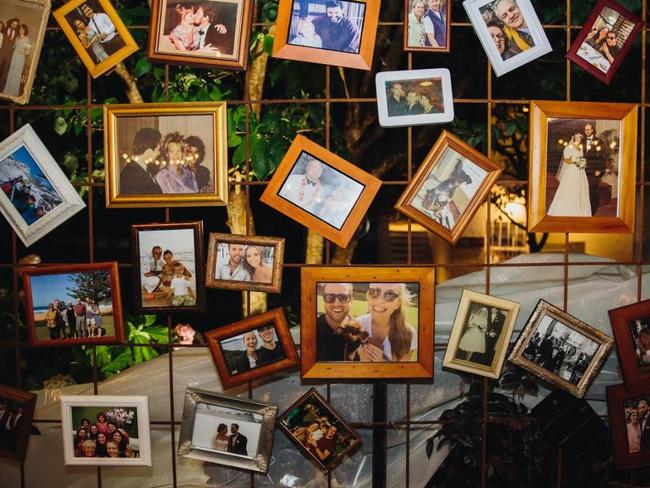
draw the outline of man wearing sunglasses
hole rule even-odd
[[[612,31],[609,31],[606,38],[605,42],[601,44],[600,50],[602,54],[606,57],[610,64],[614,63],[615,59],[619,53],[620,49],[618,46],[618,40],[616,32]]]
[[[324,304],[325,312],[318,317],[316,322],[317,336],[316,349],[317,361],[341,361],[345,360],[346,342],[346,336],[335,332],[351,320],[349,314],[353,288],[351,283],[327,283],[321,286],[321,294]]]

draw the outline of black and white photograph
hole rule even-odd
[[[15,389],[4,385],[0,385],[0,457],[17,461],[22,461],[25,456],[30,433],[33,415],[36,402],[36,395],[30,392]]]
[[[458,345],[458,349],[455,356],[458,359],[487,366],[491,364],[494,358],[496,343],[501,334],[507,315],[507,311],[495,307],[491,307],[478,303],[471,303],[468,309],[467,318],[463,326],[461,338]]]
[[[629,326],[637,363],[642,370],[646,370],[650,369],[650,317],[642,317],[629,322]]]
[[[219,344],[227,365],[230,375],[235,375],[252,370],[259,367],[274,363],[286,358],[273,323],[267,323],[256,329],[247,332],[223,339],[219,340]]]
[[[449,51],[448,37],[450,24],[450,12],[451,0],[406,0],[404,16],[405,26],[405,50],[430,51],[430,52]]]

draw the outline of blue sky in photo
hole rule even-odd
[[[31,175],[40,178],[47,180],[45,175],[38,164],[24,145],[15,151],[10,155],[15,159],[28,166]]]
[[[76,273],[63,273],[65,274],[41,275],[37,275],[31,276],[32,300],[34,308],[45,308],[56,299],[64,300],[66,303],[69,301],[77,302],[67,295],[68,287],[73,287],[74,283],[72,279]]]

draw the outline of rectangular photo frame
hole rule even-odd
[[[267,473],[271,456],[274,432],[278,409],[276,405],[227,396],[196,388],[186,388],[185,393],[178,450],[178,455],[230,467],[262,473]],[[224,427],[232,433],[233,425],[237,426],[236,438],[222,432]]]
[[[615,466],[619,469],[645,466],[650,463],[650,445],[648,441],[648,405],[650,401],[650,387],[647,386],[634,392],[628,391],[624,385],[611,385],[606,387],[607,403],[607,409],[610,427]]]
[[[616,346],[617,356],[623,380],[627,389],[633,391],[650,387],[650,299],[640,302],[610,310],[609,315]]]
[[[302,267],[301,272],[301,372],[304,379],[326,379],[345,378],[353,380],[368,379],[433,379],[433,347],[434,335],[433,314],[434,292],[434,270],[430,268],[354,267]],[[372,336],[373,323],[388,327],[385,338]],[[396,330],[392,338],[387,334]]]
[[[0,424],[3,429],[3,439],[0,445],[0,458],[18,462],[24,461],[26,455],[32,424],[33,417],[37,398],[36,394],[14,388],[4,385],[0,385]]]
[[[404,51],[421,52],[450,52],[451,18],[451,0],[404,0],[404,9],[403,13],[404,23]]]

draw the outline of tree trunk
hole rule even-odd
[[[116,65],[115,70],[116,74],[122,78],[126,86],[126,91],[127,97],[131,103],[143,103],[143,99],[138,89],[136,81],[126,67],[122,61]]]
[[[250,55],[252,59],[247,73],[247,77],[246,81],[248,89],[248,96],[250,100],[258,101],[262,99],[265,78],[269,55],[264,50],[264,42],[262,40],[257,42]],[[261,103],[251,103],[251,109],[259,120],[261,112]],[[273,37],[275,29],[275,23],[269,29],[268,35]]]
[[[306,264],[322,264],[323,260],[324,240],[322,236],[316,232],[308,228],[306,247],[306,256],[305,260]]]

